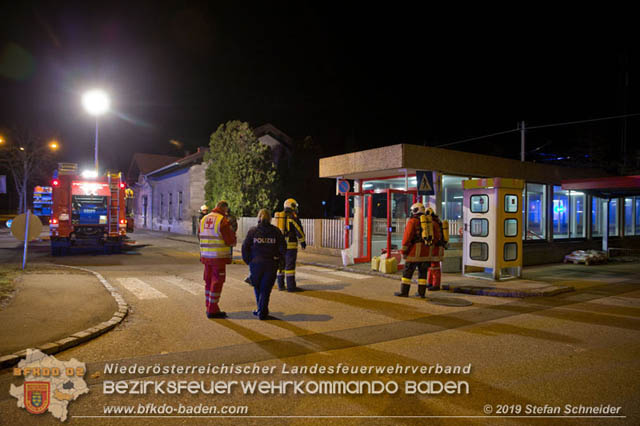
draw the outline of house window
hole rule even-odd
[[[177,216],[178,220],[181,220],[182,219],[182,215],[183,193],[181,190],[179,193],[178,191],[178,207]]]
[[[172,193],[169,193],[168,196],[168,201],[169,199],[168,206],[168,217],[169,221],[172,221],[173,217],[173,212],[172,199],[173,201]]]
[[[161,220],[164,219],[164,194],[160,194],[160,218]]]

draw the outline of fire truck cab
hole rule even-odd
[[[101,250],[105,253],[119,253],[127,233],[126,200],[126,185],[120,172],[106,172],[104,176],[96,177],[78,175],[77,163],[59,163],[59,167],[54,173],[52,184],[52,206],[49,224],[50,228],[51,251],[53,256],[69,254],[72,248],[92,248]]]

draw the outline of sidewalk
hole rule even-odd
[[[459,273],[442,273],[442,289],[447,291],[482,296],[507,297],[523,297],[552,296],[562,293],[574,291],[573,287],[554,285],[545,282],[520,279],[514,279],[503,281],[494,281],[464,276]],[[314,253],[310,250],[298,250],[298,263],[323,267],[363,274],[375,275],[400,281],[403,271],[399,271],[394,274],[387,274],[371,270],[369,263],[356,264],[344,267],[340,257]],[[197,236],[176,234],[165,232],[144,230],[152,233],[165,235],[168,239],[198,244]],[[234,249],[234,262],[241,262],[240,243]],[[415,277],[413,281],[417,284]]]
[[[126,316],[127,310],[123,300],[118,299],[114,293],[110,292],[109,285],[101,282],[104,278],[79,269],[40,264],[36,267],[31,267],[16,280],[16,293],[13,299],[0,313],[0,369],[13,365],[26,355],[26,348],[36,348],[48,354],[53,354],[86,341],[113,328]]]

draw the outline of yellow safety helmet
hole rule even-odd
[[[424,214],[425,212],[425,208],[423,204],[421,203],[414,203],[411,207],[411,213],[414,215]]]
[[[295,199],[291,198],[284,201],[284,209],[291,209],[295,211],[297,211],[298,207],[299,207],[298,204]]]
[[[203,213],[207,213],[209,210],[208,206],[205,204],[203,204],[200,208],[200,212]]]

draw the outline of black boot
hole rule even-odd
[[[424,298],[426,297],[426,293],[427,287],[426,285],[418,285],[418,292],[414,295],[417,297]]]
[[[400,297],[407,297],[409,296],[410,286],[409,284],[401,284],[400,292],[395,292],[394,295]]]

